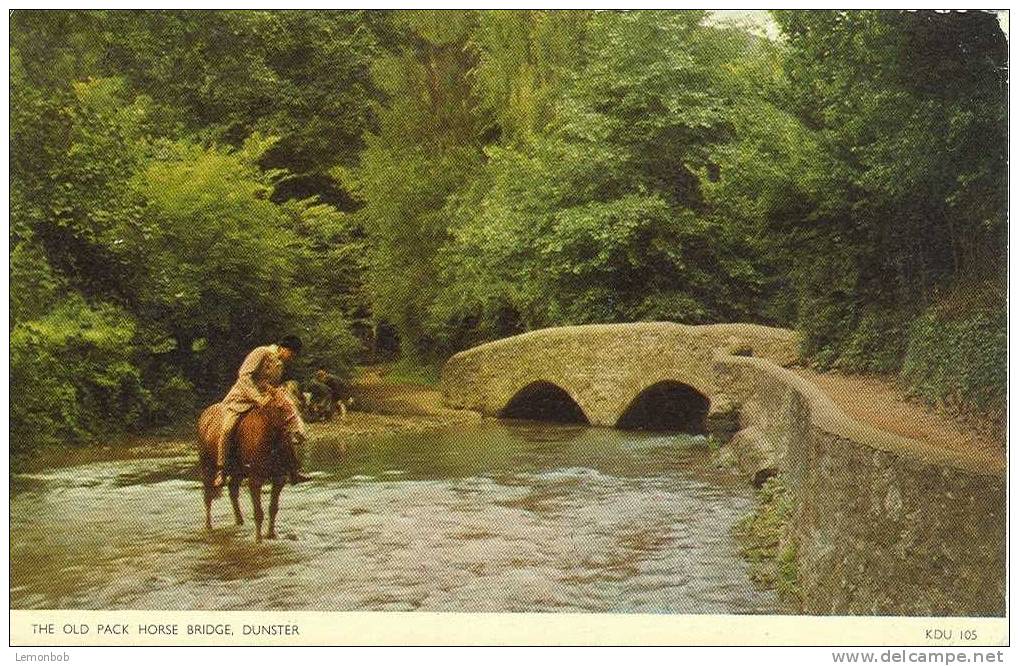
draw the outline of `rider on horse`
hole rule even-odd
[[[289,361],[301,351],[302,343],[298,337],[289,335],[282,338],[277,344],[257,347],[246,357],[239,370],[237,380],[221,403],[223,416],[217,447],[217,470],[213,485],[217,487],[224,485],[224,467],[232,431],[242,415],[253,408],[264,406],[274,399],[291,411],[287,418],[288,430],[287,434],[292,443],[298,443],[304,436],[303,425],[296,406],[292,401],[281,393],[278,387],[282,379],[285,362]],[[296,483],[309,479],[295,467],[290,473],[291,482]]]

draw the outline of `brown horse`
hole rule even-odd
[[[252,501],[256,527],[256,542],[262,539],[263,510],[261,500],[261,488],[267,481],[271,483],[271,493],[268,528],[265,538],[276,539],[275,521],[279,506],[279,498],[290,470],[296,468],[296,456],[287,432],[288,409],[282,402],[286,398],[277,393],[267,405],[250,410],[241,417],[233,431],[234,455],[228,455],[225,472],[228,478],[228,488],[237,525],[243,525],[243,518],[239,504],[239,490],[242,480],[247,477]],[[206,528],[212,530],[211,507],[213,499],[220,495],[220,489],[213,486],[216,470],[216,449],[222,415],[220,404],[214,404],[204,410],[198,422],[200,468],[203,476]]]

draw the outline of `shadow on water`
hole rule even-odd
[[[585,424],[555,424],[551,425],[547,422],[538,420],[510,419],[499,419],[498,424],[509,436],[530,443],[553,443],[573,441],[583,436],[591,427]]]
[[[117,475],[112,481],[112,486],[123,487],[139,485],[147,485],[184,479],[193,480],[197,483],[200,479],[198,464],[193,463],[180,463],[173,465],[166,465],[154,470],[140,470],[127,472]]]
[[[563,389],[550,382],[538,381],[526,386],[515,394],[500,412],[499,417],[510,419],[526,419],[565,424],[588,424],[589,420],[575,400]]]
[[[690,386],[672,381],[664,381],[649,386],[631,401],[616,423],[616,427],[626,430],[642,430],[656,432],[678,431],[693,434],[706,434],[706,417],[709,410],[710,402],[706,396]]]
[[[194,564],[193,571],[196,580],[232,581],[253,579],[277,568],[300,563],[303,559],[291,544],[284,540],[278,540],[268,546],[256,543],[251,539],[253,527],[250,521],[244,525],[216,528],[212,532],[204,534],[205,539],[192,541],[193,545],[200,546],[203,541],[208,547],[203,549],[203,554]]]

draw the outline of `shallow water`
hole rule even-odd
[[[671,613],[782,613],[774,593],[753,588],[729,530],[754,507],[751,488],[709,468],[706,449],[692,437],[530,423],[488,422],[480,426],[427,433],[395,434],[362,441],[341,456],[337,441],[313,440],[305,453],[305,468],[316,480],[283,491],[277,540],[254,543],[249,497],[242,491],[241,504],[248,523],[235,527],[227,498],[214,503],[214,531],[204,531],[201,494],[192,458],[165,458],[98,462],[11,477],[11,604],[16,608],[250,609],[496,611],[593,611]]]

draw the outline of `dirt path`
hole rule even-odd
[[[428,386],[411,384],[391,384],[370,380],[357,380],[351,386],[351,394],[354,399],[354,410],[387,415],[438,416],[454,411],[443,407],[441,394],[437,389]]]
[[[354,400],[353,408],[342,421],[336,418],[329,422],[309,424],[309,437],[353,437],[378,435],[401,431],[406,432],[418,432],[431,429],[480,421],[480,416],[472,412],[449,409],[443,406],[441,392],[435,387],[422,384],[386,382],[381,378],[386,366],[370,366],[360,370],[350,386],[350,394]]]
[[[819,387],[848,415],[876,428],[902,436],[927,442],[943,448],[964,451],[977,451],[999,457],[1004,462],[1004,440],[979,430],[951,416],[907,399],[890,378],[872,375],[846,375],[834,372],[820,373],[811,369],[797,367],[790,370]]]

